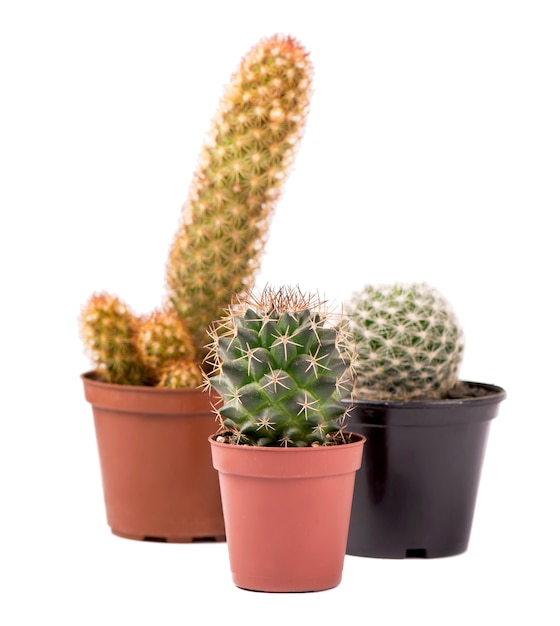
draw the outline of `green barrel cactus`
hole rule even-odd
[[[180,224],[171,247],[166,273],[167,291],[163,312],[157,311],[145,317],[136,317],[124,302],[94,295],[87,302],[81,324],[82,337],[100,380],[119,384],[197,387],[202,380],[201,365],[205,357],[208,326],[222,315],[232,296],[252,286],[267,235],[270,220],[303,133],[311,91],[312,67],[305,49],[293,38],[276,35],[262,40],[247,53],[226,88],[201,156],[199,169],[195,172]]]
[[[342,318],[335,324],[325,304],[317,297],[306,295],[296,288],[283,287],[279,289],[268,287],[261,294],[251,293],[230,306],[228,314],[213,327],[211,349],[208,358],[213,370],[206,377],[207,388],[217,391],[223,402],[216,410],[221,424],[222,439],[231,443],[259,446],[308,446],[331,445],[344,441],[343,427],[348,407],[341,401],[350,397],[353,385],[353,350]]]
[[[356,373],[355,394],[357,399],[372,400],[407,400],[443,397],[458,383],[458,372],[463,356],[463,332],[450,304],[437,290],[425,283],[366,286],[354,293],[346,306],[350,332],[356,343]]]
[[[225,90],[221,104],[200,159],[200,166],[194,177],[189,196],[183,208],[182,220],[171,248],[167,271],[167,281],[169,298],[194,338],[202,355],[206,343],[208,326],[221,316],[234,294],[251,288],[268,232],[268,225],[301,138],[309,105],[312,73],[312,67],[305,49],[291,37],[274,36],[262,40],[247,54]]]

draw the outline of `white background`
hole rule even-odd
[[[384,624],[560,624],[558,510],[558,229],[560,145],[560,23],[558,2],[503,0],[385,2],[331,1],[82,2],[3,1],[0,5],[0,247],[1,262],[0,420],[0,623],[10,626],[45,624],[69,625],[290,624],[352,622]],[[342,583],[334,590],[313,594],[259,594],[238,590],[231,581],[226,545],[167,545],[133,542],[113,537],[106,527],[91,412],[83,397],[79,374],[90,367],[78,337],[77,318],[82,304],[96,289],[116,292],[140,313],[158,306],[164,292],[164,266],[201,145],[224,86],[244,53],[261,38],[276,32],[293,35],[308,49],[315,68],[314,93],[305,137],[275,216],[258,283],[298,283],[339,303],[366,282],[427,280],[449,297],[463,325],[467,343],[462,378],[503,385],[509,395],[492,427],[469,551],[458,558],[392,561],[346,557]]]

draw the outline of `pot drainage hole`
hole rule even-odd
[[[406,558],[427,558],[427,553],[426,549],[407,549],[406,552]]]

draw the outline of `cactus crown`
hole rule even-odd
[[[261,446],[294,446],[329,445],[346,441],[342,430],[347,409],[342,400],[350,397],[353,383],[353,353],[343,318],[335,319],[325,303],[315,296],[304,294],[297,288],[284,287],[277,289],[268,287],[260,294],[250,292],[229,307],[228,314],[211,329],[212,344],[208,358],[213,370],[206,378],[207,387],[218,391],[224,402],[216,411],[226,440],[231,443]]]
[[[270,219],[302,134],[307,113],[311,88],[312,68],[305,49],[293,38],[276,35],[262,40],[247,53],[226,89],[201,156],[199,169],[195,173],[180,225],[170,250],[167,271],[168,294],[163,309],[145,317],[136,317],[118,297],[103,293],[92,296],[82,312],[81,322],[82,337],[100,379],[119,384],[197,387],[203,378],[199,366],[204,359],[208,328],[230,303],[231,297],[252,285],[267,234]]]
[[[401,284],[364,286],[362,290],[354,293],[346,308],[349,319],[349,329],[357,345],[355,397],[367,400],[407,400],[425,398],[443,397],[458,383],[458,372],[463,354],[463,332],[449,303],[437,290],[425,283]]]

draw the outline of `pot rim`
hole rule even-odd
[[[216,437],[222,433],[217,432],[208,437],[209,444],[228,449],[238,449],[255,451],[272,453],[276,454],[289,452],[294,453],[299,453],[323,451],[333,449],[347,448],[351,446],[361,445],[366,438],[363,434],[344,430],[344,434],[351,437],[352,441],[345,443],[335,445],[321,446],[304,446],[300,447],[290,446],[256,446],[223,442],[216,441]]]
[[[167,387],[160,387],[148,385],[133,385],[107,382],[97,379],[95,370],[91,370],[80,374],[80,378],[90,386],[106,389],[112,389],[124,392],[130,391],[155,394],[179,395],[188,392],[195,392],[198,394],[204,391],[201,386],[192,388],[188,387],[173,388]]]
[[[280,447],[241,445],[215,441],[218,432],[207,438],[211,448],[214,468],[221,474],[229,474],[259,478],[290,479],[298,479],[339,475],[357,471],[361,464],[366,435],[351,432],[353,440],[349,443],[328,446]]]
[[[442,398],[429,398],[413,400],[371,400],[356,398],[342,401],[357,407],[390,407],[415,410],[423,408],[446,408],[454,405],[461,406],[465,405],[470,406],[475,405],[480,406],[490,404],[495,404],[505,400],[507,396],[506,392],[502,387],[492,384],[461,380],[460,383],[473,387],[483,389],[488,392],[484,395],[476,397]]]
[[[500,404],[506,397],[505,390],[495,385],[465,381],[460,381],[464,384],[487,391],[485,395],[459,398],[423,399],[406,401],[376,400],[344,400],[349,406],[349,421],[360,433],[364,427],[414,427],[418,428],[433,427],[443,427],[482,422],[487,422],[495,418],[498,414]]]
[[[184,417],[193,417],[215,413],[215,407],[220,403],[219,396],[210,394],[200,387],[196,388],[177,388],[157,387],[138,385],[124,385],[100,381],[95,379],[95,372],[86,372],[80,376],[84,390],[85,399],[95,408],[114,411],[119,413],[161,419],[162,415]]]

